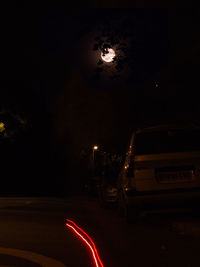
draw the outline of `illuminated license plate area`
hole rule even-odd
[[[161,172],[157,172],[157,179],[159,183],[172,183],[183,182],[187,182],[194,181],[195,179],[194,169],[189,171],[179,171]]]

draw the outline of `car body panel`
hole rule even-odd
[[[138,206],[144,209],[152,205],[157,206],[174,207],[175,203],[179,205],[186,205],[194,201],[200,200],[200,151],[191,151],[159,153],[140,155],[141,154],[135,155],[135,141],[137,134],[143,132],[150,133],[162,130],[166,131],[192,129],[200,129],[199,126],[195,127],[194,125],[180,125],[163,125],[137,130],[132,134],[124,165],[121,171],[118,182],[118,190],[123,196],[122,200],[128,205]]]
[[[136,182],[136,190],[140,191],[163,190],[171,189],[176,188],[187,188],[200,187],[200,171],[199,173],[200,165],[200,152],[194,152],[178,153],[174,153],[153,155],[135,156],[135,165],[134,174]]]

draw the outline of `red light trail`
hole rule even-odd
[[[78,226],[72,221],[68,219],[65,221],[67,221],[66,226],[70,228],[74,233],[84,241],[89,248],[92,254],[94,261],[96,267],[104,267],[104,266],[99,256],[98,252],[94,243],[89,235],[82,229]]]

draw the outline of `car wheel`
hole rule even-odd
[[[127,223],[134,223],[138,221],[139,217],[139,209],[130,205],[126,203],[124,199],[123,194],[122,192],[119,193],[118,206],[118,213],[120,217],[124,217],[125,218]]]
[[[123,194],[124,193],[120,192],[118,198],[118,215],[121,217],[126,217],[126,206],[125,201],[123,195]]]

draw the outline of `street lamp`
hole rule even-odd
[[[98,146],[96,145],[94,145],[93,148],[93,165],[95,168],[95,151],[98,150]]]

